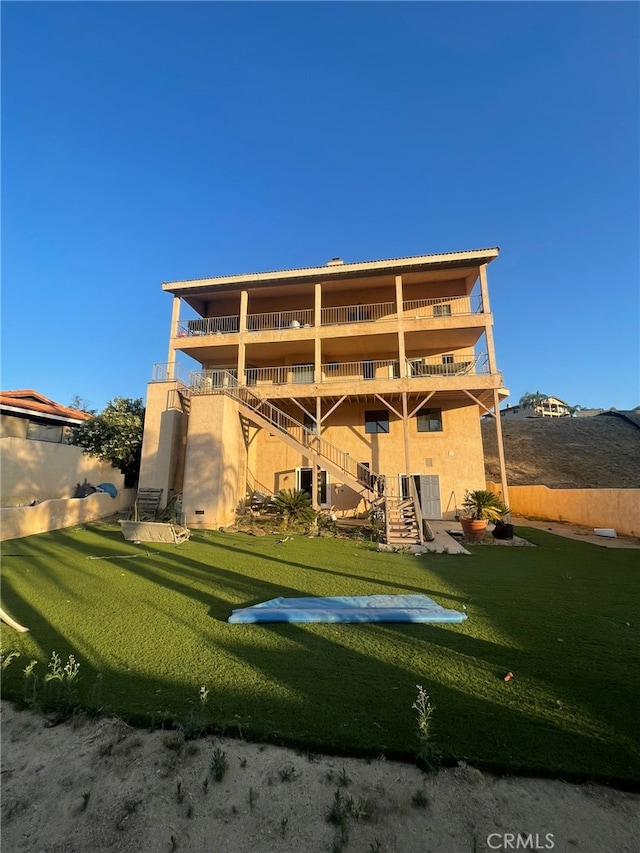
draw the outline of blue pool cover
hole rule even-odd
[[[234,610],[227,622],[235,623],[294,622],[298,623],[411,622],[460,623],[468,618],[465,613],[443,608],[426,595],[370,595],[366,596],[287,598],[277,598],[245,608]]]

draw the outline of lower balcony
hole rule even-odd
[[[256,388],[271,388],[283,390],[290,386],[347,384],[371,382],[388,386],[402,382],[412,384],[414,380],[442,379],[446,382],[457,377],[490,376],[487,354],[475,354],[459,355],[447,354],[438,356],[413,357],[406,360],[404,376],[401,375],[401,365],[399,359],[363,360],[351,362],[328,362],[320,365],[319,380],[316,380],[314,363],[262,367],[248,366],[244,372],[244,385]],[[238,383],[237,370],[224,368],[185,372],[180,372],[176,364],[172,376],[184,385],[200,392]],[[164,381],[171,378],[170,365],[155,365],[153,381]],[[354,393],[363,393],[359,387]]]

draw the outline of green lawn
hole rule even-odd
[[[279,545],[276,537],[255,538],[242,534],[196,533],[182,546],[125,543],[117,527],[104,524],[58,531],[4,543],[2,599],[4,608],[31,631],[22,635],[2,626],[2,647],[22,653],[5,671],[3,695],[20,699],[24,692],[22,670],[32,657],[41,661],[36,671],[43,675],[53,649],[65,660],[71,652],[80,663],[79,700],[101,706],[139,724],[186,719],[199,705],[198,688],[208,687],[210,721],[249,736],[302,746],[312,751],[412,757],[417,747],[414,703],[417,683],[425,686],[434,707],[434,738],[446,759],[464,760],[497,770],[640,782],[637,693],[640,682],[638,551],[608,549],[556,537],[537,530],[521,530],[538,548],[473,547],[473,556],[386,554],[365,543],[347,540],[295,538]],[[278,596],[372,594],[376,593],[426,593],[445,607],[466,608],[469,619],[461,625],[228,625],[231,609]],[[515,673],[512,682],[502,681],[507,670]]]

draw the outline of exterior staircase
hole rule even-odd
[[[198,375],[192,374],[190,395],[207,394],[224,394],[235,401],[241,414],[254,424],[269,431],[290,447],[309,459],[315,465],[332,473],[353,489],[374,509],[384,516],[384,535],[386,544],[400,547],[424,544],[423,522],[415,486],[411,477],[408,497],[400,498],[385,495],[385,477],[374,472],[354,459],[347,453],[319,436],[313,431],[270,402],[259,397],[245,386],[239,386],[237,378],[233,374],[216,371],[220,376],[214,387],[208,382],[200,383]]]
[[[424,541],[421,525],[423,521],[418,519],[418,514],[412,497],[406,498],[388,498],[386,502],[385,521],[386,530],[385,534],[386,544],[400,547],[405,546],[422,545]]]

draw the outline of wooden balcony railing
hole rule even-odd
[[[482,296],[475,294],[470,296],[439,297],[404,301],[403,306],[405,319],[419,319],[483,313]],[[394,319],[397,315],[395,302],[383,302],[329,307],[321,308],[321,326],[341,325]],[[256,332],[275,330],[295,330],[314,327],[316,314],[312,308],[287,311],[247,314],[247,331]],[[219,317],[200,318],[181,321],[178,325],[178,337],[228,334],[239,331],[240,321],[239,314]]]
[[[405,318],[409,319],[413,318],[418,319],[429,317],[439,317],[464,314],[483,313],[482,299],[480,293],[468,296],[439,297],[435,298],[404,301],[403,306]]]
[[[291,329],[310,328],[314,323],[314,313],[313,309],[303,309],[290,311],[250,314],[247,315],[247,331],[261,331],[283,329]]]
[[[383,302],[385,303],[362,304],[322,308],[321,321],[322,326],[337,325],[360,322],[369,322],[384,319],[391,319],[396,316],[396,308],[394,302]]]
[[[239,321],[240,319],[238,315],[232,315],[230,316],[192,319],[185,321],[181,321],[178,325],[178,337],[193,336],[218,335],[233,333],[239,331]]]

